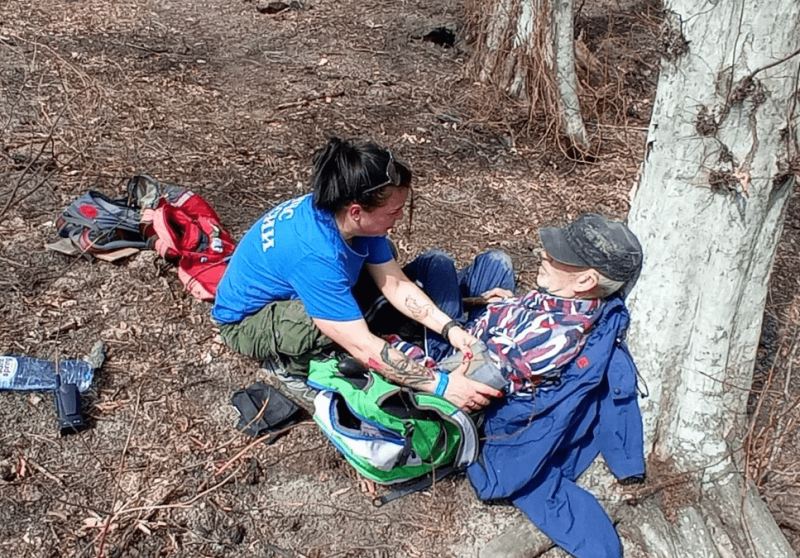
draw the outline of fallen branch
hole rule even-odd
[[[238,470],[234,471],[219,483],[201,492],[185,502],[181,502],[174,504],[147,506],[142,506],[125,509],[123,508],[112,514],[114,518],[118,518],[124,515],[129,514],[134,512],[170,509],[185,508],[189,507],[206,495],[218,489],[228,483],[239,471]]]
[[[113,512],[120,488],[118,483],[115,483],[115,488],[110,508],[112,511],[106,518],[101,534],[96,558],[102,558],[104,546],[107,534],[113,519],[120,514]],[[140,382],[137,392],[137,397],[134,409],[134,414],[128,434],[120,456],[120,461],[118,470],[120,475],[124,467],[126,454],[132,437],[132,433],[137,420],[142,387],[144,382]]]
[[[288,426],[278,431],[269,433],[257,438],[240,451],[232,458],[224,464],[215,472],[214,476],[218,476],[251,449],[258,444],[273,437],[279,436],[298,426],[316,424],[312,421],[308,421],[305,421]]]
[[[79,320],[75,318],[70,318],[66,323],[60,324],[56,327],[51,329],[45,333],[45,337],[49,339],[50,338],[55,337],[64,332],[72,330],[77,329],[82,325]]]

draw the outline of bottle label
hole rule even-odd
[[[0,356],[0,386],[6,387],[10,386],[18,370],[18,360],[14,357]]]

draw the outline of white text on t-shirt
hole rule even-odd
[[[262,251],[265,252],[270,248],[275,247],[274,230],[275,221],[281,221],[292,218],[294,214],[294,210],[302,201],[305,197],[301,197],[290,200],[279,205],[270,210],[264,217],[261,224],[261,237]]]

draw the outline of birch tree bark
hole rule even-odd
[[[643,506],[628,509],[624,532],[648,557],[785,557],[794,555],[755,490],[741,475],[746,456],[742,450],[746,413],[769,278],[798,164],[798,76],[800,72],[800,4],[795,0],[735,0],[721,1],[668,0],[663,59],[640,187],[631,209],[628,223],[641,240],[645,254],[644,272],[629,302],[633,321],[628,339],[650,394],[643,407],[652,483],[673,484]]]
[[[480,81],[492,84],[512,97],[526,99],[532,115],[541,110],[573,145],[586,148],[589,142],[580,109],[573,37],[573,0],[474,0],[467,3],[467,10],[473,14],[477,36],[473,61],[477,68]]]

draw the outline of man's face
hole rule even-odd
[[[541,254],[542,259],[538,270],[537,283],[540,288],[545,290],[552,295],[564,298],[575,298],[582,293],[582,285],[580,280],[590,268],[574,266],[562,263],[552,259],[547,252],[543,250]]]
[[[409,194],[409,188],[397,188],[393,187],[390,196],[384,205],[369,211],[361,211],[359,225],[361,230],[360,236],[384,236],[403,216],[403,209]]]

